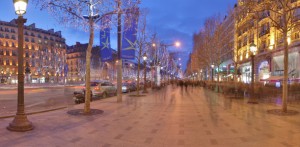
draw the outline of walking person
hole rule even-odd
[[[188,81],[186,81],[184,82],[185,90],[187,93],[188,83],[189,85]]]

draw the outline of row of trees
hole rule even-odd
[[[85,72],[85,83],[86,87],[84,113],[90,113],[90,89],[91,57],[91,53],[94,42],[94,31],[98,29],[103,29],[103,26],[99,26],[98,20],[99,22],[105,15],[111,15],[113,16],[109,24],[112,26],[117,26],[118,42],[118,51],[121,47],[121,32],[122,34],[121,20],[125,18],[124,22],[126,23],[131,21],[131,17],[123,17],[122,14],[128,13],[130,9],[136,7],[141,2],[138,0],[73,0],[66,0],[62,1],[54,0],[33,0],[36,4],[41,10],[46,10],[56,18],[59,23],[68,27],[72,27],[76,29],[80,29],[85,31],[89,33],[89,39],[88,46],[86,51]],[[146,26],[147,22],[146,17],[146,11],[141,11],[139,15],[140,15],[138,31],[136,45],[136,59],[138,63],[138,69],[137,78],[139,81],[139,77],[140,65],[142,60],[142,56],[146,53],[150,57],[152,56],[149,50],[153,49],[150,44],[153,42],[153,38]],[[121,71],[118,67],[118,103],[121,95],[119,92],[120,84],[120,79]],[[118,62],[121,63],[121,60]],[[136,82],[139,84],[140,82]]]
[[[225,25],[223,25],[223,20],[220,14],[209,17],[209,18],[206,19],[204,23],[204,27],[199,31],[199,33],[194,35],[194,46],[193,50],[197,60],[193,60],[199,63],[196,65],[202,69],[207,69],[207,71],[210,71],[212,65],[214,65],[218,70],[219,71],[221,65],[225,60],[232,59],[234,62],[233,57],[233,53],[234,43],[232,38],[234,35],[234,30],[233,32],[234,27],[233,24]],[[219,83],[219,74],[217,74],[217,79]],[[227,18],[226,16],[226,19],[233,19],[231,18]],[[229,13],[233,13],[230,10]]]
[[[229,11],[229,17],[232,13],[235,21],[239,21],[248,17],[251,17],[251,19],[255,19],[262,14],[267,14],[268,20],[270,27],[272,27],[279,31],[283,44],[282,48],[284,57],[284,71],[283,75],[282,98],[283,103],[282,106],[282,112],[287,112],[288,83],[288,58],[289,48],[288,37],[290,37],[292,31],[298,30],[299,22],[299,9],[297,5],[298,1],[284,0],[239,0],[237,5],[234,9]],[[203,67],[209,68],[212,63],[218,67],[223,61],[222,56],[231,51],[233,61],[237,64],[238,58],[233,55],[238,55],[233,45],[235,45],[230,41],[233,38],[224,38],[222,34],[231,33],[222,27],[222,21],[220,15],[216,15],[209,18],[205,21],[204,27],[198,34],[194,36],[194,50],[197,50],[198,60],[205,66]],[[237,68],[235,65],[235,72]]]

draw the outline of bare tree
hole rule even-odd
[[[143,59],[143,54],[146,54],[146,50],[147,50],[149,46],[148,45],[148,40],[147,23],[147,16],[145,12],[145,11],[140,13],[139,25],[138,29],[137,40],[136,44],[137,48],[137,55],[136,57],[138,65],[137,74],[137,91],[136,95],[139,96],[140,94],[140,68],[141,62]],[[144,86],[146,86],[146,83],[144,83]],[[146,68],[145,66],[144,68]]]
[[[100,18],[99,16],[103,15],[108,11],[111,4],[108,0],[98,0],[92,1],[94,0],[87,1],[69,0],[65,1],[49,0],[34,0],[40,6],[42,10],[47,9],[51,14],[55,16],[61,24],[70,25],[77,28],[81,28],[85,30],[88,30],[89,34],[89,41],[88,46],[86,52],[86,80],[85,84],[86,86],[84,112],[86,113],[90,113],[90,101],[91,97],[90,92],[90,70],[91,56],[91,52],[94,40],[94,34],[95,24]]]
[[[222,53],[222,43],[220,42],[221,34],[220,21],[219,16],[214,16],[209,18],[205,20],[204,28],[200,31],[198,35],[194,36],[194,50],[198,50],[197,53],[199,61],[200,62],[201,62],[209,69],[212,64],[219,66],[221,62],[220,58]]]

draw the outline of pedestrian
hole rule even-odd
[[[188,84],[190,84],[186,81],[185,80],[184,84],[186,92],[187,92]]]

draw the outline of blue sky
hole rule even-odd
[[[156,32],[159,38],[167,44],[172,43],[176,41],[181,41],[182,45],[179,49],[175,48],[169,48],[173,50],[178,50],[181,52],[182,64],[185,66],[188,55],[192,48],[192,35],[197,32],[203,25],[204,20],[208,17],[218,13],[225,15],[228,8],[233,7],[237,0],[142,0],[141,7],[148,9],[148,27],[152,32]],[[67,28],[62,25],[57,23],[55,19],[45,11],[41,11],[32,4],[31,4],[29,0],[29,5],[27,10],[27,14],[23,17],[27,18],[27,25],[32,23],[36,23],[36,27],[44,29],[50,29],[52,28],[56,31],[62,31],[63,38],[66,38],[66,43],[69,45],[73,45],[77,41],[84,43],[88,42],[88,33],[83,31],[72,28]],[[13,0],[0,0],[0,20],[9,21],[17,17],[14,12],[13,4]],[[116,34],[112,32],[112,47],[116,49]],[[96,33],[95,40],[95,44],[99,44],[99,33]]]

